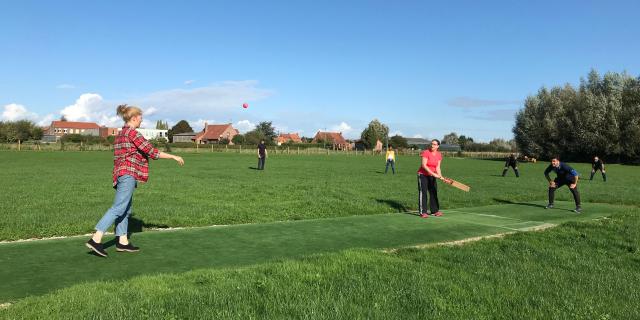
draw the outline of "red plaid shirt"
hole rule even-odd
[[[125,175],[131,175],[138,181],[147,182],[149,173],[148,163],[148,157],[156,160],[159,158],[160,152],[155,148],[136,130],[128,126],[124,126],[115,138],[114,151],[113,187],[116,187],[118,177]]]

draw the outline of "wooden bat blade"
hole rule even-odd
[[[452,186],[461,190],[468,192],[470,191],[470,187],[464,184],[452,179],[448,178],[444,178],[444,182],[451,185]]]

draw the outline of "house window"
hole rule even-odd
[[[63,133],[67,133],[68,131],[69,130],[65,128],[64,130],[63,128]]]

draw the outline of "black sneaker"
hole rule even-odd
[[[573,211],[576,213],[581,213],[582,210],[581,207],[577,206],[579,207],[576,207]]]
[[[549,204],[544,208],[547,209],[553,209],[554,208],[554,204]]]
[[[108,255],[106,251],[104,249],[102,244],[101,243],[97,243],[91,239],[88,241],[87,241],[85,245],[90,249],[94,251],[93,252],[102,257],[107,257]]]
[[[138,247],[134,246],[130,243],[126,245],[123,245],[118,242],[116,244],[116,251],[119,252],[137,252],[141,249]]]

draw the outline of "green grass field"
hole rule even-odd
[[[179,227],[254,223],[377,214],[415,210],[417,206],[417,190],[416,171],[419,164],[419,157],[399,157],[397,175],[384,174],[384,157],[360,156],[295,156],[277,155],[269,157],[266,171],[250,169],[257,166],[255,157],[248,155],[217,153],[184,154],[186,165],[180,168],[172,160],[156,161],[151,164],[151,176],[148,184],[139,186],[134,197],[134,220],[131,227],[135,232],[146,227]],[[63,236],[89,233],[111,204],[114,192],[111,185],[112,155],[108,152],[0,152],[0,163],[4,164],[0,177],[4,184],[0,199],[0,240],[13,240],[37,237]],[[447,158],[443,164],[443,173],[473,186],[469,194],[440,184],[439,195],[444,209],[456,208],[515,202],[544,200],[546,196],[546,181],[542,174],[546,164],[521,164],[522,177],[516,180],[511,171],[507,178],[500,177],[503,162],[482,160]],[[609,180],[605,185],[601,180],[583,181],[580,187],[585,202],[640,205],[639,191],[640,171],[635,167],[611,165],[608,169]],[[569,200],[571,196],[567,189],[557,192],[558,200]],[[586,164],[576,164],[576,168],[585,176],[589,170]]]
[[[132,241],[144,248],[137,254],[116,253],[113,247],[108,248],[111,257],[104,259],[89,254],[83,246],[86,236],[63,239],[0,243],[0,319],[85,319],[89,318],[120,319],[303,318],[512,319],[516,318],[559,319],[639,319],[637,304],[640,281],[640,214],[637,183],[640,168],[608,165],[609,182],[588,181],[588,166],[581,164],[573,165],[587,178],[580,183],[584,213],[575,215],[568,190],[559,190],[556,210],[544,210],[546,183],[542,174],[546,164],[521,164],[522,178],[500,177],[503,162],[445,158],[443,173],[473,186],[469,194],[440,184],[439,194],[445,217],[424,219],[407,212],[415,209],[417,157],[400,157],[397,176],[384,175],[384,159],[367,156],[271,156],[264,172],[256,171],[253,156],[233,154],[184,154],[187,165],[181,169],[169,161],[153,162],[150,183],[136,190]],[[0,174],[6,186],[0,196],[0,236],[4,240],[88,233],[110,204],[113,196],[110,180],[111,159],[109,153],[27,153],[1,152],[0,161],[10,164]],[[498,233],[507,235],[457,246],[433,245]],[[147,231],[147,227],[212,226],[168,231]],[[543,231],[521,232],[552,225],[560,225]]]

